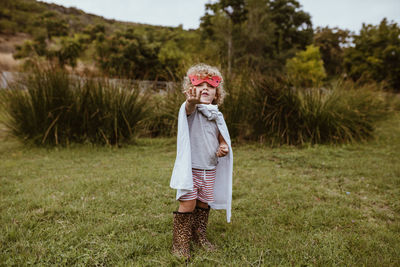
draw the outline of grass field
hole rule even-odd
[[[211,254],[196,248],[191,264],[198,266],[228,265],[237,266],[281,265],[336,266],[400,266],[400,115],[377,128],[378,138],[367,143],[333,146],[282,147],[273,149],[255,144],[235,145],[232,223],[226,224],[225,211],[210,211],[209,238],[220,248]],[[168,187],[175,156],[175,139],[139,139],[137,145],[117,149],[87,145],[74,145],[68,148],[43,148],[27,147],[12,139],[0,136],[0,265],[124,265],[147,266],[182,264],[170,254],[172,231],[172,213],[177,207],[174,190]]]

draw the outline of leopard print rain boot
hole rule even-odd
[[[193,220],[192,235],[194,243],[195,243],[201,246],[205,249],[209,251],[213,251],[217,249],[216,248],[206,237],[206,233],[210,208],[208,205],[208,208],[206,208],[196,207],[193,213]]]
[[[192,236],[193,212],[180,212],[176,211],[172,213],[174,217],[173,230],[173,242],[172,253],[176,256],[186,258],[184,259],[189,260],[191,256],[190,253],[190,243]]]

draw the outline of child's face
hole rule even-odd
[[[216,87],[211,86],[211,85],[206,82],[204,82],[200,84],[195,86],[196,90],[200,92],[200,102],[206,104],[211,104],[216,97]]]

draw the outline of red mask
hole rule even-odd
[[[214,87],[217,87],[221,82],[222,78],[218,76],[212,76],[211,78],[207,77],[206,77],[202,79],[195,75],[189,75],[189,78],[193,86],[194,85],[198,85],[204,82],[206,82],[210,85]]]

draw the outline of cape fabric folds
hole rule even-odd
[[[191,151],[189,129],[185,107],[185,101],[181,106],[179,111],[178,120],[177,149],[177,154],[175,163],[170,182],[170,187],[177,190],[176,200],[177,200],[183,195],[193,190],[193,184],[191,160]],[[232,152],[230,136],[224,119],[222,113],[218,111],[216,121],[219,131],[229,146],[229,151],[227,155],[223,157],[219,157],[216,172],[216,178],[214,186],[214,202],[210,203],[209,204],[212,209],[226,209],[227,222],[230,222],[231,214],[232,188],[233,153]]]

